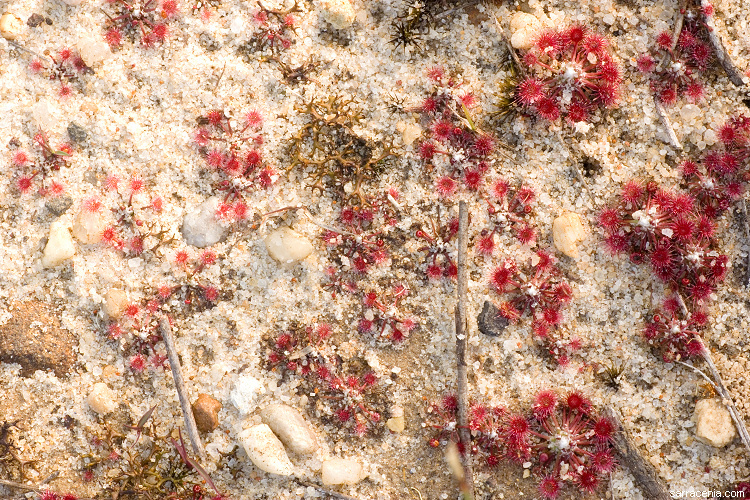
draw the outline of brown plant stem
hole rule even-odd
[[[708,16],[702,13],[703,19],[707,28],[709,42],[713,48],[716,58],[726,73],[731,82],[737,87],[741,87],[745,85],[742,73],[733,62],[727,50],[721,40],[716,30],[715,24],[712,16]],[[700,4],[703,11],[712,7],[708,0],[701,0]]]
[[[457,304],[455,313],[457,376],[458,426],[460,439],[464,452],[464,476],[461,482],[461,492],[464,500],[474,499],[474,489],[471,452],[471,437],[468,425],[468,382],[466,356],[468,340],[467,303],[468,287],[468,272],[467,265],[468,243],[468,207],[466,201],[459,201],[458,253]]]
[[[750,219],[748,219],[748,214],[747,205],[744,197],[741,204],[743,212],[743,222],[745,233],[746,243],[750,246]],[[749,251],[746,260],[746,268],[745,272],[744,283],[743,283],[745,287],[750,287],[750,253]]]
[[[616,430],[613,436],[612,444],[620,464],[628,468],[645,497],[651,500],[668,500],[672,498],[667,486],[659,476],[654,466],[645,460],[629,440],[620,419],[612,407],[605,407],[602,414],[612,421]]]
[[[672,126],[671,121],[668,116],[666,110],[661,102],[658,97],[654,96],[654,101],[655,109],[665,129],[669,139],[669,143],[678,150],[683,150],[682,146]]]
[[[205,464],[207,457],[201,441],[188,396],[184,381],[178,356],[176,351],[174,338],[171,326],[166,316],[159,317],[159,328],[163,338],[181,406],[185,423],[185,426],[194,451]]]

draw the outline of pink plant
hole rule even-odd
[[[114,9],[114,14],[104,13],[107,17],[106,29],[104,37],[108,44],[113,48],[120,47],[124,36],[133,42],[138,38],[145,47],[152,47],[158,43],[164,43],[169,33],[167,23],[178,14],[177,3],[173,0],[166,0],[162,2],[160,7],[157,0],[106,0]]]
[[[80,75],[91,71],[76,50],[66,48],[61,50],[54,56],[48,56],[51,62],[41,59],[36,59],[31,62],[30,68],[33,73],[39,74],[49,79],[60,83],[59,93],[60,97],[67,97],[72,94],[71,84],[77,81]]]
[[[369,333],[380,339],[388,339],[392,342],[397,343],[404,341],[409,334],[417,325],[416,321],[399,311],[399,304],[408,294],[408,289],[403,284],[396,284],[388,293],[380,295],[373,291],[365,293],[362,301],[365,308],[363,314],[358,323],[359,332]]]
[[[660,310],[654,312],[644,328],[643,336],[647,343],[659,351],[664,361],[668,362],[700,356],[704,348],[702,340],[701,331],[706,325],[708,318],[705,312],[698,310],[685,313],[681,310],[678,299],[673,297],[665,301]]]
[[[418,251],[426,253],[426,261],[427,265],[426,272],[427,277],[431,280],[439,280],[444,277],[455,281],[457,274],[457,267],[455,262],[451,255],[453,251],[450,246],[458,232],[458,219],[454,218],[450,222],[439,227],[436,227],[435,222],[431,220],[431,229],[429,233],[423,229],[418,229],[415,234],[416,238],[425,243]]]
[[[607,39],[584,25],[574,25],[569,27],[543,33],[532,49],[524,56],[523,61],[528,69],[528,75],[519,84],[516,90],[516,100],[522,107],[547,120],[554,121],[563,116],[570,122],[588,121],[591,114],[600,108],[613,108],[619,100],[619,88],[622,78],[621,71],[611,52]]]
[[[64,191],[64,185],[52,178],[54,173],[65,167],[69,166],[69,159],[72,155],[73,151],[72,147],[66,143],[61,144],[53,148],[47,136],[42,130],[34,136],[33,141],[39,153],[33,156],[25,151],[17,150],[12,154],[11,163],[18,171],[16,185],[21,194],[27,193],[36,187],[38,195],[46,197],[55,197],[61,195]]]
[[[256,51],[265,51],[267,50],[273,54],[277,54],[290,48],[293,43],[293,38],[297,21],[293,13],[299,10],[296,2],[291,8],[284,10],[270,9],[263,7],[253,15],[253,19],[260,29],[253,35],[252,43]]]
[[[508,182],[503,179],[499,179],[494,184],[487,200],[490,228],[482,230],[476,244],[478,251],[484,255],[491,255],[495,249],[495,237],[510,228],[522,244],[532,245],[536,240],[537,234],[536,230],[528,221],[533,211],[532,205],[535,199],[535,192],[530,188],[522,185],[512,188]]]

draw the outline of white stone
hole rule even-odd
[[[263,423],[267,424],[286,447],[294,453],[301,455],[310,455],[316,451],[318,447],[317,440],[312,430],[300,412],[290,406],[283,404],[271,404],[263,409],[260,413]]]
[[[103,232],[107,226],[107,222],[99,211],[94,212],[81,208],[74,221],[72,229],[72,234],[80,243],[87,244],[96,244],[101,242]]]
[[[90,37],[85,35],[78,39],[75,46],[86,65],[90,67],[105,60],[112,55],[109,45],[101,38]]]
[[[126,292],[122,289],[112,288],[107,291],[104,298],[105,299],[103,309],[105,313],[111,319],[119,319],[127,307],[129,302]]]
[[[56,123],[50,104],[47,100],[41,98],[32,108],[32,116],[37,126],[42,130],[50,130]]]
[[[322,462],[322,481],[324,485],[336,485],[343,484],[352,485],[357,483],[364,478],[362,465],[358,462],[354,460],[338,458],[333,458]]]
[[[693,416],[693,420],[696,424],[695,430],[696,436],[700,441],[718,448],[724,447],[734,439],[736,432],[730,413],[720,400],[716,399],[704,399],[697,402]]]
[[[206,200],[192,211],[185,215],[181,231],[184,238],[187,244],[200,248],[204,248],[215,244],[224,239],[228,231],[228,229],[220,224],[216,216],[217,212],[222,200],[218,197],[213,197]]]
[[[248,374],[239,376],[230,394],[230,402],[243,414],[251,413],[255,408],[255,400],[258,394],[266,393],[263,385],[259,380]]]
[[[83,3],[86,0],[62,0],[64,3],[70,6],[77,6]]]
[[[5,12],[0,18],[0,35],[7,40],[17,40],[23,32],[24,28],[24,24],[20,17],[10,12]]]
[[[352,5],[349,0],[321,0],[320,3],[324,19],[330,23],[335,29],[345,29],[352,25],[356,17],[356,14]]]
[[[686,104],[680,108],[680,115],[683,120],[688,123],[693,121],[700,116],[702,112],[701,108],[694,104]]]
[[[269,234],[264,240],[269,255],[275,260],[281,263],[289,264],[298,262],[303,260],[312,253],[313,249],[312,245],[306,238],[287,227],[280,227]]]
[[[105,415],[115,410],[118,405],[117,396],[105,383],[99,382],[93,385],[93,387],[87,398],[88,405],[92,410],[101,415]]]
[[[553,223],[553,239],[556,249],[566,255],[574,259],[578,258],[578,248],[577,243],[585,239],[586,231],[582,218],[578,214],[571,212],[566,212],[555,219]]]
[[[527,50],[533,47],[543,27],[541,21],[535,16],[531,14],[523,12],[515,12],[511,18],[510,25],[511,38],[510,43],[515,49]]]
[[[421,136],[422,132],[422,128],[418,124],[414,123],[406,124],[402,132],[403,141],[406,146],[411,145],[415,140]]]
[[[75,255],[76,251],[75,245],[68,225],[59,219],[51,224],[48,240],[43,252],[42,263],[44,267],[54,267],[69,259]]]
[[[286,476],[294,475],[294,467],[287,455],[282,443],[272,431],[268,425],[264,424],[259,424],[241,432],[238,436],[239,440],[248,456],[255,466],[268,473]]]

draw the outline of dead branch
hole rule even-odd
[[[678,150],[683,150],[682,146],[674,131],[671,121],[668,116],[666,110],[661,102],[658,97],[654,95],[654,103],[656,111],[665,129],[669,139],[669,143]]]
[[[672,498],[666,485],[659,476],[654,466],[643,458],[638,451],[629,440],[620,420],[613,408],[609,407],[605,407],[603,411],[603,415],[614,423],[616,430],[613,436],[613,447],[620,463],[628,468],[645,497],[654,500],[668,500]]]
[[[713,48],[717,59],[731,81],[735,86],[740,87],[745,85],[742,73],[733,62],[728,52],[718,34],[714,23],[713,16],[705,15],[706,10],[713,8],[708,0],[701,0],[700,4],[701,6],[703,19],[707,28],[709,42]]]
[[[742,202],[743,218],[744,218],[743,222],[745,233],[746,243],[750,246],[750,221],[748,218],[748,214],[747,205],[745,200],[743,197]],[[750,287],[750,252],[749,250],[746,260],[746,266],[744,283],[745,287]]]
[[[460,439],[464,450],[464,477],[461,483],[462,496],[466,500],[474,498],[474,490],[471,455],[471,437],[468,425],[468,382],[466,356],[468,340],[467,303],[468,287],[468,272],[467,265],[468,243],[468,207],[466,201],[459,201],[458,261],[458,284],[457,289],[458,301],[455,312],[457,374],[458,426]]]
[[[205,464],[207,457],[201,441],[188,396],[184,381],[178,356],[176,351],[173,333],[169,320],[166,316],[159,317],[159,328],[163,338],[181,406],[187,432],[194,451]]]

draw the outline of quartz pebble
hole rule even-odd
[[[103,309],[106,315],[111,319],[116,320],[120,318],[128,305],[128,298],[126,293],[123,289],[112,288],[105,293]]]
[[[300,455],[310,455],[319,447],[314,433],[300,412],[290,406],[283,404],[272,404],[261,410],[261,417],[263,422],[268,425],[279,438],[288,450]]]
[[[101,39],[87,36],[83,36],[77,40],[75,46],[86,65],[90,67],[107,59],[112,53],[108,44]]]
[[[523,12],[517,12],[513,14],[510,23],[510,27],[511,37],[510,42],[513,47],[517,49],[528,50],[534,45],[539,34],[542,28],[542,24],[538,18],[531,14]]]
[[[352,25],[356,16],[354,9],[349,0],[321,0],[320,3],[324,19],[330,23],[335,29],[345,29]]]
[[[192,211],[185,215],[181,231],[184,238],[187,244],[200,248],[205,248],[221,241],[226,237],[228,231],[227,228],[221,225],[216,216],[217,211],[221,202],[220,197],[213,197],[208,199]]]
[[[718,448],[726,446],[734,439],[736,432],[730,413],[720,400],[716,399],[704,399],[697,402],[694,413],[693,419],[696,424],[695,429],[696,437],[703,442]]]
[[[21,18],[10,12],[5,12],[0,18],[0,35],[7,40],[15,40],[19,38],[24,28],[24,23]]]
[[[85,1],[83,0],[62,0],[63,2],[64,3],[70,6],[77,6],[83,3]]]
[[[275,260],[281,263],[288,264],[295,263],[303,260],[312,253],[313,249],[312,245],[306,238],[287,227],[280,227],[269,234],[265,239],[266,248],[270,256]]]
[[[230,400],[235,407],[243,414],[251,413],[255,408],[254,401],[258,394],[263,394],[265,391],[263,384],[258,380],[250,375],[242,375],[236,381],[230,395]]]
[[[51,224],[48,240],[43,252],[42,261],[43,266],[48,268],[57,266],[73,256],[76,252],[75,246],[68,225],[59,219]]]
[[[386,426],[393,432],[399,433],[405,431],[405,420],[404,415],[403,408],[399,406],[392,407],[391,414],[392,416],[386,422]]]
[[[101,415],[105,415],[113,411],[117,408],[118,404],[116,395],[105,383],[99,382],[94,385],[87,399],[88,405],[92,410]]]
[[[570,212],[566,212],[554,220],[553,225],[553,239],[556,249],[566,255],[574,259],[578,258],[578,248],[577,244],[585,238],[586,234],[586,230],[580,215]]]
[[[701,108],[694,104],[684,104],[680,109],[680,115],[683,120],[688,123],[693,121],[700,116],[702,112]]]
[[[338,458],[333,458],[322,462],[322,482],[326,485],[336,485],[343,484],[352,485],[357,483],[364,478],[362,465],[358,462],[354,460]]]
[[[97,244],[101,242],[103,232],[107,226],[107,222],[99,211],[92,211],[85,208],[81,208],[74,221],[72,229],[73,236],[82,244]]]
[[[192,410],[198,430],[205,433],[211,432],[217,428],[219,424],[218,414],[223,406],[221,402],[206,394],[201,393],[192,405]]]
[[[267,424],[259,424],[241,432],[238,437],[248,456],[255,466],[266,472],[286,476],[291,476],[294,472],[294,468],[286,453],[283,445]]]

